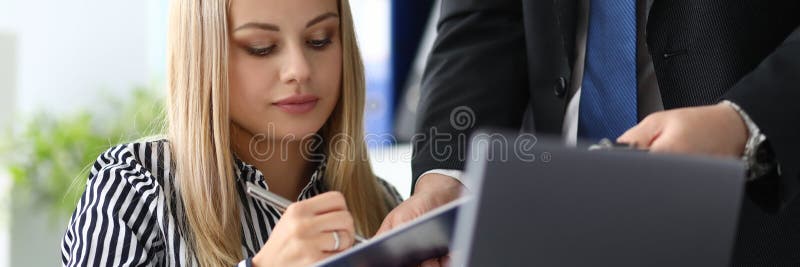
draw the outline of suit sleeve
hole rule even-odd
[[[784,42],[755,69],[736,84],[724,97],[740,106],[751,118],[765,136],[781,169],[778,174],[760,179],[748,185],[747,191],[750,198],[756,203],[769,210],[774,210],[786,205],[800,192],[800,102],[800,44],[800,28],[796,28]]]
[[[519,128],[528,98],[524,27],[522,15],[522,2],[518,0],[442,0],[440,19],[437,25],[438,33],[423,75],[415,136],[412,141],[414,152],[412,160],[413,177],[412,189],[420,174],[432,169],[463,169],[471,132],[480,127]]]

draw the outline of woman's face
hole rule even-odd
[[[266,134],[269,139],[280,140],[290,134],[298,139],[319,130],[331,114],[340,96],[342,51],[337,0],[232,0],[230,8],[231,43],[229,67],[230,89],[230,111],[234,130],[243,130],[253,134]]]

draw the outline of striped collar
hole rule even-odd
[[[252,165],[239,159],[238,157],[234,155],[236,179],[241,182],[251,182],[259,185],[269,190],[268,182],[262,172]],[[305,186],[300,195],[304,195],[307,190],[313,186],[320,186],[324,187],[323,179],[326,166],[325,160],[317,165],[316,169],[312,174],[308,184]]]

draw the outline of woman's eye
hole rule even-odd
[[[265,47],[249,47],[246,49],[249,54],[255,56],[261,57],[269,55],[274,49],[276,45],[271,45],[273,46]]]
[[[329,38],[325,38],[327,39],[311,40],[307,41],[307,44],[310,46],[315,49],[322,49],[332,43],[332,40]]]

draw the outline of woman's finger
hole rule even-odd
[[[315,228],[309,230],[317,232],[324,232],[336,230],[343,231],[350,233],[354,233],[354,221],[352,216],[350,212],[346,211],[336,211],[315,216],[309,220],[309,224]]]
[[[309,246],[315,248],[319,251],[326,253],[334,253],[342,251],[347,249],[353,246],[354,242],[353,236],[343,231],[332,231],[328,232],[323,232],[318,235],[312,240],[313,244]]]
[[[291,215],[310,216],[336,211],[347,210],[346,202],[344,197],[340,192],[330,191],[299,202],[294,203],[287,208],[286,215],[293,216]]]

